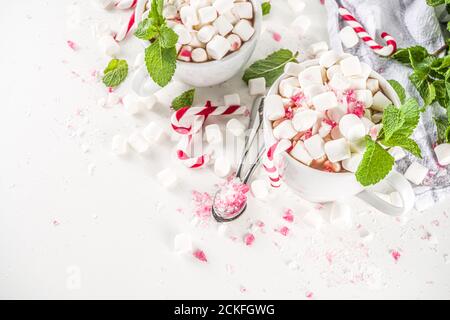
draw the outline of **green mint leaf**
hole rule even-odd
[[[411,47],[397,50],[392,56],[393,59],[401,63],[414,67],[421,62],[427,57],[429,56],[429,54],[427,50],[423,47],[419,46],[415,46]]]
[[[404,136],[409,136],[413,133],[419,122],[420,116],[420,111],[421,113],[420,107],[418,103],[415,99],[411,98],[399,107],[399,108],[403,114],[405,119],[404,123],[401,129],[401,134],[406,135]]]
[[[450,101],[450,69],[448,69],[445,76],[445,85],[447,93],[447,95],[449,98]],[[442,107],[446,108],[449,116],[448,119],[450,122],[450,105],[447,105]]]
[[[176,59],[177,53],[175,47],[167,48],[163,48],[160,44],[159,38],[146,48],[145,53],[145,61],[148,72],[151,77],[155,83],[162,87],[168,84],[171,80],[175,72],[176,66]]]
[[[124,81],[128,74],[128,65],[126,61],[124,60],[112,59],[107,66],[104,71],[103,82],[107,87],[115,87],[122,83]]]
[[[434,84],[436,92],[436,100],[443,108],[447,108],[450,104],[449,100],[450,98],[447,91],[446,84],[444,80],[435,80],[433,84]]]
[[[142,21],[139,24],[134,34],[137,38],[144,40],[150,40],[154,38],[159,34],[158,27],[157,27],[153,24],[153,20],[151,18],[147,18]]]
[[[435,76],[440,79],[444,79],[446,73],[449,69],[450,65],[450,56],[444,56],[446,57],[436,59],[432,62],[431,67],[432,71],[434,71]]]
[[[162,48],[170,48],[175,47],[175,46],[178,41],[178,36],[172,29],[165,25],[163,25],[160,30],[160,35],[159,40]]]
[[[390,106],[389,106],[384,110],[382,122],[385,139],[389,139],[395,132],[402,128],[403,125],[405,121],[405,116],[403,112],[398,108],[392,105]]]
[[[182,108],[187,107],[191,107],[193,103],[195,93],[195,89],[191,89],[183,93],[172,101],[172,108],[176,111]]]
[[[278,78],[282,74],[284,70],[284,66],[289,62],[296,61],[297,54],[294,55],[290,50],[285,49],[281,49],[271,54],[264,59],[254,62],[244,73],[243,79],[247,84],[249,80],[257,78],[264,77],[266,81],[266,86],[271,86]]]
[[[393,147],[397,146],[402,148],[408,151],[415,156],[421,158],[421,151],[419,147],[416,142],[412,139],[408,137],[401,134],[400,134],[395,133],[389,140],[382,140],[381,143],[385,146],[389,147]]]
[[[262,12],[263,16],[268,15],[270,13],[271,9],[271,4],[268,0],[267,2],[264,2],[261,4],[262,8]]]
[[[149,15],[153,21],[154,25],[159,26],[163,25],[165,21],[163,14],[163,12],[164,0],[152,0],[151,6],[151,10]]]
[[[447,30],[450,31],[450,20],[447,24]]]
[[[409,78],[418,91],[423,100],[425,106],[432,104],[436,97],[436,93],[435,88],[433,84],[429,79],[427,74],[422,72],[419,70],[415,70],[410,76]]]
[[[436,125],[437,131],[437,143],[440,144],[445,143],[443,142],[448,142],[448,138],[447,131],[450,126],[449,122],[447,119],[439,117],[440,118],[434,118],[434,121]]]
[[[444,0],[426,0],[427,4],[434,7],[441,5],[445,4],[443,3],[448,3]]]
[[[375,184],[379,182],[387,176],[392,169],[394,162],[394,158],[378,143],[374,141],[369,137],[366,137],[366,150],[363,156],[363,158],[355,174],[358,181],[364,186],[369,186]]]
[[[406,98],[406,94],[405,90],[401,84],[395,80],[388,80],[388,82],[392,87],[395,91],[400,99],[400,100],[402,104],[404,103]]]

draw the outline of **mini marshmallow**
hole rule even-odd
[[[180,51],[178,55],[178,59],[183,61],[190,62],[192,57],[192,52],[193,48],[189,46],[183,46],[180,50]]]
[[[328,109],[326,112],[327,117],[331,120],[336,123],[339,123],[340,119],[346,114],[346,112],[343,108],[339,107],[333,107],[335,108]]]
[[[208,57],[206,50],[202,48],[195,48],[191,53],[191,57],[194,62],[203,62],[207,61]]]
[[[120,47],[119,45],[114,38],[110,35],[103,35],[98,41],[101,51],[105,54],[109,56],[113,56],[117,55],[120,51]]]
[[[335,140],[338,139],[342,138],[343,137],[339,129],[339,126],[335,126],[334,129],[333,127],[330,133],[331,138]]]
[[[241,20],[235,25],[233,29],[233,33],[238,35],[243,41],[247,41],[252,37],[255,32],[255,30],[249,21],[245,19]]]
[[[195,25],[199,25],[199,21],[196,8],[192,6],[182,6],[179,11],[181,20],[183,24],[189,28],[190,28]]]
[[[207,24],[212,22],[216,20],[217,18],[217,13],[216,9],[212,6],[209,6],[201,8],[198,11],[198,16],[201,24]]]
[[[162,138],[164,134],[164,130],[162,126],[153,121],[152,121],[144,128],[142,132],[142,136],[150,143],[158,143]]]
[[[137,152],[141,154],[146,152],[149,148],[149,144],[143,137],[140,132],[136,131],[129,136],[128,140],[127,140],[129,145]]]
[[[128,114],[132,115],[136,115],[140,113],[145,107],[145,106],[141,99],[134,94],[129,94],[125,96],[124,95],[123,100],[124,108]]]
[[[339,33],[340,38],[343,44],[346,48],[352,48],[357,45],[359,41],[359,37],[358,36],[352,27],[348,26],[347,26],[342,29]]]
[[[349,145],[346,140],[347,139],[342,138],[341,139],[333,140],[329,141],[325,143],[324,148],[326,154],[328,158],[331,162],[336,162],[351,158],[351,153]]]
[[[299,77],[299,82],[302,88],[304,88],[310,85],[316,84],[323,85],[322,68],[319,66],[313,66],[308,68],[307,68],[300,73],[298,79]]]
[[[308,49],[308,51],[311,55],[316,56],[319,52],[328,51],[329,49],[329,48],[327,43],[323,41],[312,44]]]
[[[216,60],[220,60],[221,59],[227,54],[231,47],[231,46],[227,39],[219,35],[217,35],[213,37],[213,38],[207,45],[206,47],[208,55],[212,58]]]
[[[349,142],[351,151],[353,153],[362,154],[365,152],[366,148],[366,143],[364,139],[362,139],[358,141],[351,141]]]
[[[348,78],[347,78],[341,73],[335,73],[331,79],[330,83],[329,81],[329,86],[333,89],[339,91],[343,91],[348,90],[351,86],[351,84]]]
[[[332,50],[330,51],[328,51],[322,54],[319,60],[319,63],[322,67],[329,68],[339,61],[340,57],[340,55],[336,52]]]
[[[413,162],[408,168],[405,173],[404,175],[406,179],[407,179],[416,185],[420,185],[423,181],[427,175],[429,171],[427,168],[417,162]]]
[[[267,197],[269,193],[268,184],[266,180],[260,179],[256,179],[258,180],[254,180],[251,184],[251,190],[254,197],[261,200],[266,198]]]
[[[348,205],[344,203],[340,202],[334,202],[331,207],[330,216],[330,223],[341,228],[347,229],[351,228],[353,224],[352,217],[352,208]]]
[[[377,112],[379,113],[374,113],[371,118],[374,123],[377,124],[381,122],[383,117],[383,113],[381,112]]]
[[[322,227],[323,223],[323,219],[320,213],[312,211],[309,211],[303,218],[302,220],[308,225],[318,230]]]
[[[213,26],[217,29],[219,34],[223,36],[225,36],[229,34],[233,29],[233,25],[223,16],[219,16],[213,23]]]
[[[373,102],[373,98],[372,93],[371,91],[366,89],[367,90],[355,90],[356,99],[361,102],[364,103],[365,108],[369,108],[372,106]]]
[[[331,80],[335,74],[339,73],[342,74],[341,68],[340,65],[334,65],[327,69],[327,73],[326,74],[328,79]]]
[[[309,154],[304,145],[303,141],[298,141],[295,145],[290,152],[291,153],[289,154],[302,163],[308,166],[312,163],[313,159]]]
[[[174,187],[178,179],[176,174],[174,170],[171,168],[166,168],[158,173],[157,175],[157,179],[158,181],[163,187],[168,189]]]
[[[388,152],[393,156],[395,161],[398,161],[406,157],[406,153],[403,149],[403,148],[397,146],[392,148],[391,148]]]
[[[357,170],[362,160],[363,156],[362,154],[356,153],[357,154],[352,154],[351,157],[342,161],[342,167],[346,170],[350,172],[355,173]]]
[[[311,27],[312,23],[311,19],[306,15],[299,15],[291,24],[291,29],[297,34],[301,37],[305,35]]]
[[[297,133],[297,132],[294,128],[291,120],[285,120],[278,125],[278,126],[273,129],[273,133],[276,139],[292,139]]]
[[[316,96],[312,98],[312,102],[317,111],[322,112],[331,108],[338,106],[338,103],[336,95],[334,92],[329,91],[324,93],[323,93]]]
[[[250,79],[248,83],[250,96],[251,95],[253,96],[258,95],[264,95],[266,91],[266,83],[265,78],[261,77],[261,78]]]
[[[309,138],[304,141],[304,145],[310,156],[314,159],[318,159],[322,158],[325,154],[324,146],[324,142],[322,138],[317,134]]]
[[[235,3],[233,8],[231,10],[233,13],[235,15],[241,19],[252,19],[253,17],[253,6],[251,2],[244,2],[238,3],[240,2],[236,3]]]
[[[204,26],[198,31],[197,36],[198,40],[203,43],[208,43],[217,33],[217,29],[213,26],[209,25],[205,25],[207,26]]]
[[[379,81],[376,79],[369,78],[368,80],[367,78],[366,85],[367,89],[371,91],[374,96],[380,89],[379,85]]]
[[[364,124],[361,119],[357,116],[353,114],[345,114],[341,119],[339,123],[339,129],[341,133],[344,137],[350,141],[357,141],[363,138],[366,133],[366,129]]]
[[[323,122],[322,123],[318,131],[319,136],[321,136],[323,138],[330,134],[332,129],[332,126],[330,124]]]
[[[226,12],[230,11],[234,6],[234,1],[232,0],[215,0],[213,4],[213,6],[217,11],[219,14],[223,14]]]
[[[292,62],[288,62],[285,67],[284,70],[285,73],[290,76],[297,77],[298,77],[299,74],[303,69],[300,64]]]
[[[178,35],[178,42],[176,43],[183,45],[188,44],[192,41],[192,37],[190,32],[188,28],[181,24],[178,24],[173,27],[173,31]]]
[[[174,239],[174,252],[177,254],[187,254],[192,252],[192,243],[191,236],[188,234],[183,233],[176,235]]]
[[[295,13],[301,13],[304,9],[306,5],[305,2],[298,0],[288,0],[288,3],[289,5]]]
[[[229,41],[231,47],[230,50],[232,52],[239,50],[242,44],[242,40],[241,39],[238,35],[233,34],[229,34],[231,35],[227,36],[227,40]]]
[[[315,125],[318,119],[318,113],[314,110],[306,109],[308,110],[300,111],[296,112],[292,120],[293,125],[295,129],[296,130],[300,132],[302,131],[306,131],[314,126]]]
[[[368,79],[372,72],[372,68],[367,64],[363,62],[361,62],[361,71],[362,69],[360,76],[362,78],[367,82]]]
[[[112,139],[111,146],[112,152],[117,155],[125,155],[128,151],[127,139],[124,136],[120,135],[115,135]]]
[[[367,79],[363,77],[349,77],[348,80],[350,84],[350,88],[356,90],[365,90],[366,88],[366,81]]]
[[[198,38],[197,33],[199,32],[190,32],[191,37],[191,41],[189,42],[189,46],[196,48],[204,48],[205,46],[205,44],[201,42]]]
[[[236,94],[225,95],[224,98],[224,102],[225,106],[229,107],[230,106],[240,106],[241,102],[240,103],[240,98],[239,94],[235,93]]]
[[[386,107],[392,104],[392,101],[387,98],[381,91],[378,91],[373,97],[373,102],[372,109],[376,110],[377,111],[383,112]]]
[[[450,144],[448,143],[444,143],[439,145],[434,148],[435,154],[439,164],[442,166],[446,166],[450,164]]]
[[[351,56],[351,57],[346,58],[341,61],[340,62],[341,69],[343,74],[347,77],[356,76],[360,75],[362,73],[362,69],[361,64],[359,58],[355,56]]]
[[[291,98],[296,90],[299,89],[300,85],[298,79],[295,77],[291,77],[281,80],[279,86],[279,92],[283,97],[287,98]]]
[[[163,16],[167,19],[173,19],[177,17],[177,15],[178,11],[176,7],[172,5],[168,5],[163,8]]]
[[[234,25],[240,20],[232,11],[233,10],[228,10],[227,12],[221,13],[230,23]]]
[[[285,111],[283,102],[282,98],[278,95],[268,95],[265,99],[264,104],[265,112],[269,120],[274,121],[284,117],[285,115]]]
[[[222,132],[221,131],[219,125],[215,124],[210,124],[205,127],[205,133],[207,142],[211,144],[217,144],[222,142],[223,140]]]
[[[325,86],[324,85],[320,85],[314,84],[303,88],[303,92],[305,96],[308,100],[310,100],[314,97],[318,95],[327,91]]]
[[[245,126],[238,120],[233,118],[228,121],[226,126],[226,130],[232,134],[234,136],[238,137],[242,135],[245,131]]]
[[[231,170],[231,166],[229,160],[224,156],[220,156],[215,160],[214,167],[214,172],[217,176],[221,178],[225,177],[229,174]]]
[[[362,118],[361,119],[361,120],[363,123],[366,129],[366,135],[367,135],[372,127],[376,125],[369,119],[365,117],[364,117]]]

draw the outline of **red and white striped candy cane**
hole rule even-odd
[[[381,36],[386,42],[387,46],[383,46],[374,41],[374,39],[369,35],[365,29],[347,9],[343,7],[339,7],[339,13],[343,20],[347,22],[348,25],[352,27],[359,37],[376,53],[382,56],[389,56],[394,53],[397,49],[397,45],[396,40],[392,36],[385,32],[382,33]]]
[[[292,149],[292,144],[290,140],[286,139],[283,139],[276,142],[269,147],[268,147],[264,156],[263,163],[263,167],[268,175],[272,187],[277,188],[281,187],[281,176],[279,170],[277,166],[277,158],[284,152],[289,152],[290,149]]]
[[[135,7],[137,3],[137,0],[118,0],[120,1],[116,1],[114,5],[117,9],[125,10],[130,9]]]
[[[141,20],[148,0],[135,0],[135,3],[129,8],[134,8],[133,12],[128,20],[125,24],[123,24],[118,33],[114,37],[116,41],[121,41],[125,39],[126,37],[132,30]]]
[[[192,142],[197,134],[200,134],[203,124],[209,116],[236,115],[247,113],[247,108],[243,106],[231,106],[227,107],[223,106],[218,107],[214,106],[208,101],[204,107],[186,107],[178,110],[171,116],[171,123],[173,130],[183,136],[177,147],[177,158],[182,161],[184,165],[190,168],[200,168],[207,164],[210,159],[210,154],[203,154],[199,156],[190,156],[190,147]]]

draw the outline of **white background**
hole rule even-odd
[[[192,225],[191,191],[195,190],[212,192],[218,180],[209,169],[191,171],[181,166],[173,157],[174,143],[168,139],[164,145],[153,148],[149,155],[142,157],[132,154],[124,158],[115,157],[110,150],[111,137],[118,133],[128,134],[155,118],[168,126],[168,109],[162,106],[138,118],[129,117],[120,106],[104,109],[96,103],[108,93],[92,72],[103,69],[109,59],[99,51],[91,32],[92,26],[100,21],[110,21],[114,27],[123,13],[102,11],[90,0],[68,1],[2,1],[0,16],[1,41],[0,78],[0,298],[188,298],[193,299],[256,298],[285,299],[366,298],[450,298],[450,245],[449,200],[426,212],[414,212],[400,220],[384,216],[355,199],[348,200],[354,210],[354,229],[341,230],[327,223],[319,232],[306,225],[301,218],[311,210],[326,217],[327,208],[320,210],[283,189],[264,202],[251,199],[246,215],[228,229],[234,241],[218,234],[216,224],[211,220],[197,226]],[[298,44],[289,38],[286,29],[293,17],[283,0],[278,0],[265,24],[269,31],[265,32],[256,56],[262,56],[279,46],[287,46],[295,50]],[[299,41],[303,48],[313,41],[326,39],[325,12],[318,0],[310,0],[304,13],[314,22],[309,33]],[[195,246],[206,253],[209,262],[203,263],[190,256],[179,256],[173,253],[173,237],[182,232],[191,234]],[[245,102],[250,103],[245,86],[238,78],[218,88],[201,90],[197,100],[216,99],[239,88]],[[178,173],[180,184],[173,190],[163,190],[155,179],[155,173],[169,166]],[[266,223],[263,232],[257,232],[254,246],[246,247],[241,240],[248,227],[258,219]],[[137,42],[129,40],[121,56],[132,62],[141,48]],[[359,224],[373,233],[373,240],[364,242],[356,231]],[[281,217],[287,207],[295,212],[295,224],[286,223]],[[279,30],[285,44],[278,44],[271,39],[271,29]],[[273,230],[286,225],[292,230],[287,238]],[[78,44],[74,52],[66,44],[67,39]],[[397,263],[391,256],[392,249],[401,253]],[[119,89],[119,95],[127,92],[128,81]]]

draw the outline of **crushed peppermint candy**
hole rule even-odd
[[[283,219],[287,221],[292,223],[294,221],[294,217],[292,209],[286,209],[283,215]]]
[[[207,258],[205,254],[202,250],[198,249],[197,249],[193,252],[193,256],[197,259],[203,262],[207,262]]]
[[[254,242],[255,240],[255,236],[253,234],[249,233],[244,236],[244,242],[247,246],[251,246]]]
[[[233,178],[226,179],[228,180],[219,186],[219,191],[216,195],[214,201],[215,209],[219,212],[223,214],[228,218],[240,212],[247,202],[247,194],[249,191],[249,186],[239,181],[239,179]]]

